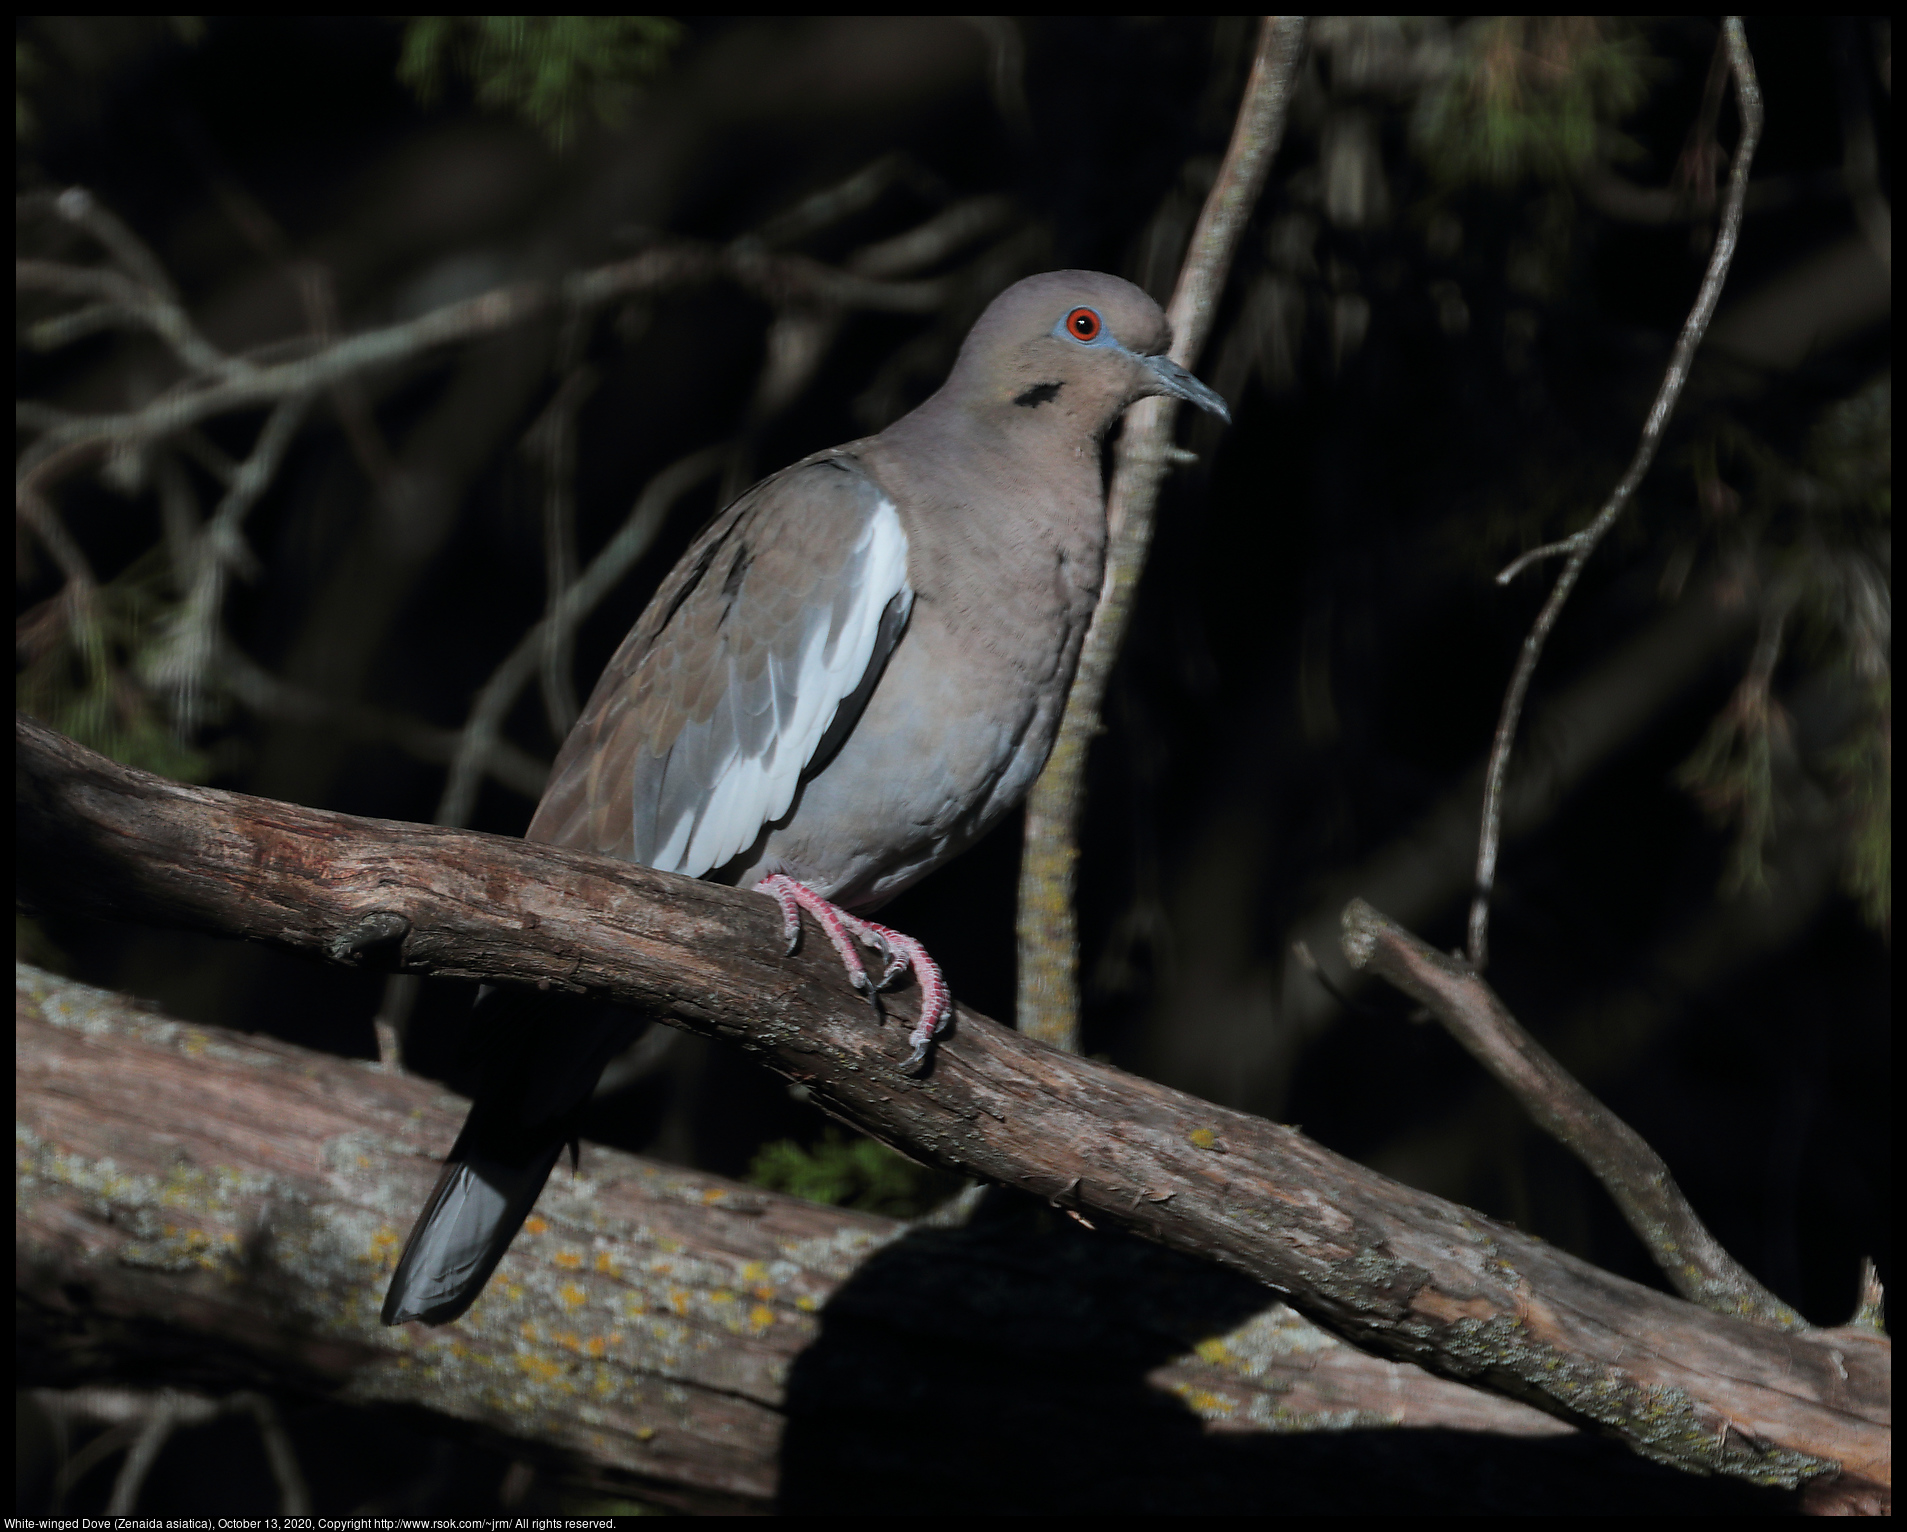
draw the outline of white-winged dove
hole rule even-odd
[[[919,943],[863,917],[982,836],[1024,796],[1047,758],[1101,582],[1106,533],[1100,442],[1125,407],[1147,396],[1174,395],[1229,420],[1219,396],[1165,356],[1171,333],[1163,311],[1137,286],[1101,272],[1059,271],[1023,279],[996,298],[973,326],[942,389],[881,434],[810,456],[747,490],[695,540],[609,663],[563,748],[526,837],[768,892],[780,902],[792,951],[804,908],[824,927],[857,987],[872,993],[911,966],[922,998],[907,1068],[918,1066],[952,1006],[943,977]],[[450,1321],[469,1307],[529,1212],[604,1064],[632,1035],[626,1019],[530,1027],[510,997],[498,995],[484,1085],[398,1264],[383,1310],[384,1323]],[[882,953],[885,973],[868,976],[854,938]]]

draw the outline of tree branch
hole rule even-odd
[[[1345,906],[1342,944],[1353,967],[1377,973],[1434,1013],[1462,1046],[1514,1094],[1536,1123],[1581,1159],[1609,1192],[1666,1277],[1685,1298],[1720,1313],[1732,1313],[1781,1328],[1805,1329],[1805,1322],[1739,1265],[1709,1232],[1680,1191],[1662,1160],[1634,1130],[1609,1111],[1522,1028],[1488,985],[1467,966],[1440,953],[1359,899]]]
[[[1168,460],[1178,401],[1160,398],[1143,401],[1127,412],[1108,500],[1108,547],[1101,594],[1088,630],[1051,755],[1028,800],[1018,903],[1018,1027],[1026,1035],[1075,1052],[1079,1049],[1077,917],[1073,899],[1086,760],[1114,663],[1122,645],[1152,533],[1153,517]],[[1282,136],[1304,32],[1303,18],[1266,18],[1261,23],[1258,48],[1227,154],[1199,218],[1168,311],[1173,336],[1172,359],[1193,369],[1209,332],[1239,242]]]
[[[658,245],[624,261],[550,281],[519,283],[444,306],[409,321],[349,336],[327,345],[304,338],[291,359],[233,358],[221,367],[207,366],[136,411],[50,420],[16,467],[16,484],[42,491],[97,453],[133,454],[212,417],[330,388],[373,368],[393,365],[444,345],[498,335],[565,306],[595,308],[619,299],[695,287],[726,278],[778,307],[804,303],[895,313],[927,313],[942,305],[946,280],[883,281],[831,268],[802,255],[770,252],[745,239],[725,247],[680,240]],[[62,291],[94,281],[93,269],[37,261],[18,263],[17,280],[24,287]],[[190,323],[172,299],[153,294],[148,302],[175,310],[173,330]]]
[[[1278,1125],[1221,1108],[1031,1041],[963,1008],[924,1078],[901,1073],[908,1015],[877,1023],[812,930],[795,956],[781,957],[774,902],[749,893],[553,847],[427,826],[367,820],[176,783],[115,765],[24,717],[15,722],[21,890],[34,901],[98,915],[221,933],[336,962],[590,994],[656,1020],[734,1042],[807,1090],[826,1111],[907,1152],[1238,1270],[1280,1291],[1301,1313],[1359,1345],[1617,1434],[1646,1456],[1694,1471],[1794,1486],[1831,1472],[1880,1494],[1890,1482],[1889,1343],[1866,1332],[1786,1332],[1710,1312],[1611,1275],[1499,1223],[1387,1180]]]
[[[1764,119],[1761,93],[1740,17],[1728,17],[1724,24],[1724,44],[1734,78],[1743,132],[1731,167],[1729,191],[1710,260],[1695,302],[1679,336],[1628,470],[1591,524],[1564,540],[1526,552],[1498,575],[1498,584],[1506,584],[1524,569],[1548,557],[1566,553],[1567,562],[1524,643],[1503,702],[1487,769],[1467,946],[1468,959],[1477,973],[1487,969],[1489,908],[1496,871],[1507,768],[1527,690],[1548,637],[1590,556],[1627,506],[1653,462],[1724,287],[1739,238],[1749,173]]]

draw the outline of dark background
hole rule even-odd
[[[1639,100],[1602,108],[1594,150],[1572,169],[1465,176],[1422,126],[1437,92],[1476,75],[1475,32],[1338,22],[1317,33],[1290,125],[1198,371],[1231,399],[1235,421],[1181,426],[1200,463],[1175,475],[1092,767],[1080,878],[1088,1050],[1204,1096],[1299,1124],[1323,1143],[1650,1284],[1661,1280],[1587,1172],[1529,1126],[1446,1035],[1379,988],[1345,1009],[1288,957],[1298,936],[1349,986],[1324,933],[1347,895],[1361,892],[1441,946],[1462,942],[1479,766],[1518,647],[1549,587],[1553,565],[1499,588],[1496,569],[1588,520],[1622,472],[1707,258],[1715,218],[1692,201],[1657,222],[1621,216],[1605,182],[1668,189],[1699,110],[1718,28],[1683,18],[1620,34]],[[430,107],[397,80],[400,26],[380,20],[219,19],[183,33],[156,21],[25,19],[32,126],[15,151],[20,189],[85,185],[148,241],[212,339],[237,350],[305,328],[288,261],[324,264],[346,329],[385,323],[506,282],[603,264],[661,235],[731,240],[887,154],[902,167],[881,198],[795,247],[831,263],[979,193],[1012,197],[1011,221],[934,269],[958,276],[947,310],[928,317],[851,314],[807,387],[775,412],[752,405],[772,311],[722,284],[604,315],[567,341],[553,324],[437,354],[365,381],[378,431],[425,495],[394,533],[331,410],[320,404],[246,528],[260,571],[225,603],[229,640],[273,673],[311,691],[458,728],[477,690],[543,609],[541,478],[521,443],[570,368],[593,369],[576,439],[576,538],[587,561],[657,471],[695,446],[740,439],[748,478],[891,421],[935,388],[971,317],[1008,280],[1057,265],[1120,271],[1164,300],[1235,111],[1253,36],[1245,20],[693,21],[633,112],[566,148],[455,80]],[[1807,18],[1749,23],[1768,110],[1749,214],[1717,326],[1653,473],[1568,606],[1537,676],[1518,760],[1551,761],[1595,737],[1595,762],[1506,843],[1495,905],[1491,979],[1519,1017],[1659,1151],[1722,1243],[1813,1321],[1845,1319],[1863,1255],[1890,1273],[1888,925],[1848,891],[1863,821],[1848,752],[1889,738],[1858,625],[1822,570],[1857,563],[1888,589],[1889,290],[1840,175],[1859,126],[1892,145],[1887,25]],[[188,936],[51,921],[23,937],[34,959],[201,1020],[369,1057],[382,980]],[[430,820],[444,769],[340,727],[264,717],[214,692],[214,714],[193,738],[206,781],[359,815]],[[820,1119],[741,1058],[684,1038],[661,1071],[597,1104],[591,1135],[736,1176],[766,1141],[820,1139]],[[1798,589],[1777,668],[1764,886],[1728,889],[1737,829],[1676,780],[1744,678],[1760,612]],[[881,916],[927,942],[966,1004],[1011,1016],[1017,820]],[[110,335],[16,363],[19,394],[71,409],[127,408],[171,380],[163,352]],[[156,497],[72,478],[58,509],[105,579],[138,572],[158,541]],[[719,496],[713,484],[682,502],[657,544],[577,638],[579,696]],[[405,1037],[410,1067],[467,1087],[467,989],[424,988]],[[1840,491],[1820,433],[1860,396],[1881,412],[1861,443],[1868,499]],[[440,1467],[420,1506],[484,1502],[497,1469]],[[491,781],[471,825],[518,834],[534,804]],[[557,745],[533,688],[510,716],[510,738],[547,761]],[[30,617],[58,586],[38,548],[23,542],[16,609]],[[1473,816],[1453,853],[1409,838],[1444,805]],[[320,1509],[344,1510],[387,1489],[312,1471]],[[1624,723],[1612,704],[1668,667],[1681,676]],[[243,457],[261,417],[238,415],[205,434]],[[269,213],[279,247],[246,234],[232,189]]]

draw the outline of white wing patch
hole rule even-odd
[[[725,754],[707,774],[697,809],[680,813],[673,824],[657,826],[658,850],[650,866],[698,877],[730,860],[754,842],[763,827],[787,813],[803,775],[843,701],[855,692],[873,662],[884,612],[899,597],[904,614],[913,596],[907,582],[907,539],[894,503],[883,495],[869,516],[849,565],[847,601],[810,625],[801,652],[786,659],[769,656],[767,745],[756,753],[745,748],[753,720],[738,715],[746,689],[736,682],[734,657],[725,657],[729,680],[705,738],[727,741]],[[665,768],[695,769],[689,757],[702,752],[677,750]]]

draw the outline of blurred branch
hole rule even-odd
[[[17,201],[16,218],[51,214],[95,237],[121,269],[71,266],[48,261],[20,260],[16,263],[16,287],[22,291],[38,291],[71,298],[90,298],[95,301],[77,312],[27,326],[27,341],[37,349],[50,350],[106,328],[132,326],[149,329],[163,341],[189,372],[211,374],[234,382],[250,378],[252,363],[226,355],[199,334],[159,262],[133,233],[81,186],[58,193],[31,193]]]
[[[1285,1128],[1037,1044],[963,1008],[924,1079],[903,1075],[899,1030],[871,1015],[820,941],[784,956],[772,900],[606,858],[493,836],[349,816],[168,782],[89,753],[28,718],[15,719],[20,885],[30,903],[257,940],[312,958],[590,995],[686,1030],[738,1042],[840,1119],[911,1154],[1238,1270],[1287,1295],[1294,1308],[1358,1345],[1615,1432],[1650,1457],[1690,1470],[1795,1486],[1835,1471],[1849,1492],[1886,1493],[1889,1343],[1869,1333],[1783,1331],[1716,1314],[1611,1275],[1506,1226],[1382,1178]],[[378,1267],[394,1246],[370,1226],[352,1246]]]
[[[1503,703],[1486,773],[1475,882],[1468,932],[1467,957],[1477,973],[1487,969],[1489,907],[1496,873],[1507,768],[1527,690],[1549,634],[1593,551],[1627,506],[1654,459],[1724,285],[1739,238],[1748,175],[1763,124],[1762,98],[1740,18],[1731,16],[1724,22],[1723,44],[1728,52],[1742,123],[1742,137],[1731,167],[1729,191],[1712,254],[1694,305],[1678,339],[1630,467],[1591,525],[1571,537],[1527,552],[1496,577],[1504,585],[1533,563],[1562,553],[1568,560],[1525,642]]]
[[[128,1450],[105,1509],[108,1516],[127,1517],[133,1513],[139,1492],[165,1444],[178,1429],[210,1423],[230,1414],[250,1414],[256,1426],[280,1495],[281,1515],[310,1515],[310,1495],[285,1428],[270,1397],[248,1389],[218,1399],[168,1388],[150,1392],[118,1387],[89,1386],[64,1390],[32,1389],[30,1399],[51,1422],[62,1445],[74,1424],[101,1424],[111,1427],[79,1452],[61,1462],[53,1485],[51,1510],[58,1515],[66,1495],[87,1471],[123,1446]]]
[[[299,256],[292,241],[269,210],[252,194],[224,162],[211,136],[182,108],[174,114],[172,126],[189,156],[196,162],[212,196],[244,240],[263,258],[277,266],[297,299],[312,338],[322,345],[335,341],[340,327],[335,275],[330,264],[320,259]],[[330,389],[329,397],[353,456],[390,514],[401,506],[401,470],[374,417],[359,378],[346,378]]]
[[[1787,1330],[1806,1329],[1805,1321],[1760,1284],[1715,1240],[1680,1191],[1662,1160],[1634,1130],[1608,1110],[1523,1029],[1487,984],[1461,962],[1449,959],[1357,898],[1346,905],[1342,916],[1343,950],[1354,968],[1376,973],[1429,1009],[1460,1044],[1516,1097],[1534,1121],[1581,1160],[1605,1187],[1664,1275],[1682,1296],[1711,1310]]]
[[[1019,895],[1017,1020],[1021,1032],[1070,1051],[1079,1050],[1077,917],[1073,899],[1085,765],[1108,681],[1125,634],[1151,535],[1154,512],[1165,469],[1177,450],[1170,443],[1178,401],[1153,398],[1127,412],[1109,496],[1107,560],[1101,595],[1086,637],[1052,753],[1028,800]],[[1207,338],[1238,246],[1282,136],[1304,34],[1304,18],[1265,18],[1261,23],[1258,47],[1224,161],[1199,218],[1169,308],[1174,360],[1192,369]]]
[[[462,825],[473,809],[483,762],[499,741],[502,723],[523,687],[540,668],[552,629],[567,635],[603,600],[654,541],[675,501],[720,467],[728,448],[719,444],[691,453],[658,473],[644,489],[623,525],[577,580],[568,586],[547,615],[527,632],[483,687],[460,734],[461,739],[434,822],[447,826]]]
[[[231,472],[226,492],[209,522],[192,537],[187,559],[191,566],[182,601],[147,668],[147,680],[172,694],[177,731],[182,739],[190,739],[199,724],[204,679],[220,643],[219,635],[226,583],[231,573],[251,577],[258,566],[241,533],[242,522],[274,478],[305,417],[312,395],[291,395],[274,407],[248,458]]]
[[[204,420],[330,387],[366,371],[403,362],[438,347],[502,333],[564,306],[593,308],[631,296],[681,290],[727,280],[778,307],[797,302],[894,313],[927,313],[940,306],[948,287],[945,278],[891,283],[835,269],[801,255],[772,253],[745,239],[724,247],[693,241],[661,242],[631,259],[552,281],[516,284],[445,306],[406,322],[359,333],[327,345],[307,339],[292,360],[268,361],[192,353],[191,376],[135,412],[73,416],[45,426],[16,467],[17,484],[32,483],[43,491],[93,453],[135,454]],[[35,261],[18,263],[22,289],[64,292],[96,281],[95,269]],[[148,287],[140,296],[140,310],[175,333],[190,327],[183,310],[169,292]],[[43,204],[71,221],[96,205],[77,187]]]

